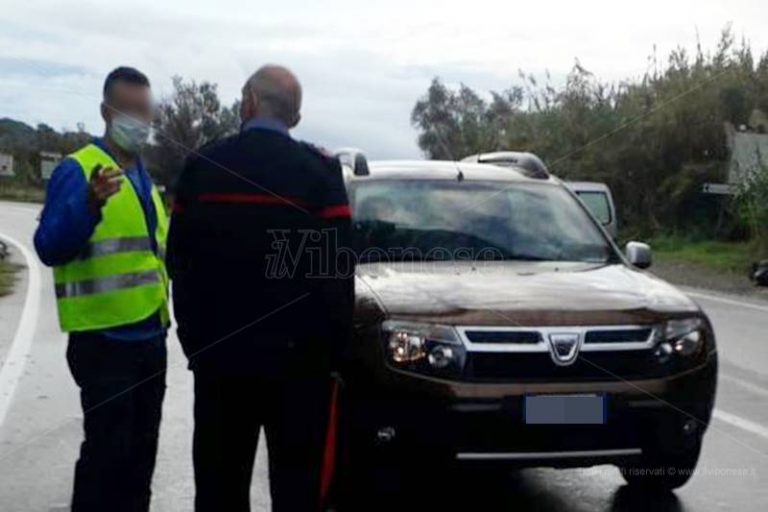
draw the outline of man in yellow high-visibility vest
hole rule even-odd
[[[60,326],[69,336],[67,359],[72,374],[81,391],[85,436],[75,471],[72,511],[148,511],[151,480],[155,462],[162,403],[165,389],[167,311],[167,279],[164,257],[168,220],[164,205],[143,164],[140,153],[148,135],[153,113],[149,81],[140,71],[122,66],[109,73],[104,85],[101,110],[107,133],[64,159],[51,175],[46,202],[34,240],[39,259],[53,268]]]

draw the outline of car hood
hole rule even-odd
[[[369,312],[374,302],[385,316],[477,325],[517,324],[524,325],[557,325],[647,323],[674,315],[699,312],[698,306],[680,291],[651,274],[633,269],[621,264],[605,265],[562,262],[409,262],[362,264],[357,269],[358,312],[361,308]]]

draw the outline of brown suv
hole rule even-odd
[[[348,451],[353,476],[386,461],[407,467],[415,460],[467,464],[564,467],[617,464],[628,483],[666,490],[684,485],[695,467],[713,406],[716,383],[717,357],[712,326],[700,307],[675,288],[641,269],[650,265],[650,250],[645,244],[629,243],[624,255],[578,199],[557,177],[523,168],[452,162],[372,162],[370,167],[358,157],[348,160],[347,181],[353,215],[358,259],[356,318],[352,352],[353,368],[347,376]]]

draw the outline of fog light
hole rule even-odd
[[[660,363],[664,364],[668,362],[673,354],[674,350],[671,344],[666,342],[660,344],[655,351],[655,355]]]
[[[440,345],[433,348],[428,355],[428,360],[431,366],[438,369],[444,369],[453,363],[456,358],[454,351],[449,347]]]

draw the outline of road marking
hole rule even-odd
[[[752,392],[759,395],[763,396],[768,397],[768,389],[765,388],[742,379],[722,372],[720,372],[719,377],[724,380],[726,380]]]
[[[16,213],[20,213],[22,212],[26,214],[33,213],[39,213],[41,210],[43,205],[38,203],[22,203],[14,202],[0,201],[4,208],[4,210],[8,211],[8,209],[16,210]]]
[[[1,236],[18,249],[26,261],[28,272],[28,283],[24,305],[20,320],[6,360],[0,368],[0,406],[0,427],[4,422],[5,418],[21,376],[30,351],[39,313],[40,299],[41,275],[39,265],[30,251],[21,243],[15,239],[6,235]]]
[[[730,413],[724,411],[720,409],[715,409],[713,412],[713,417],[721,421],[751,433],[762,437],[768,440],[768,428],[765,427],[759,424]]]
[[[754,303],[736,300],[703,293],[690,291],[685,290],[685,293],[690,296],[702,298],[727,304],[742,307],[752,308],[753,309],[764,312],[768,312],[768,306],[759,305]]]

